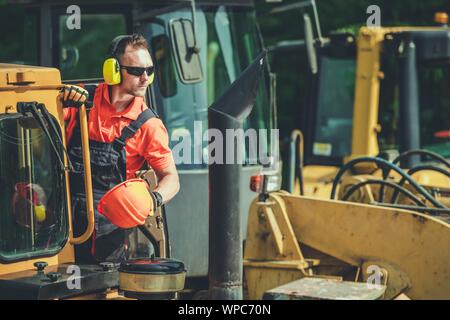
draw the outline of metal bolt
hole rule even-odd
[[[33,264],[36,268],[38,272],[40,272],[44,271],[44,270],[48,265],[48,263],[47,262],[39,261]]]
[[[48,279],[50,279],[51,282],[56,282],[61,276],[62,275],[58,272],[50,272],[46,275]]]
[[[109,271],[113,269],[114,265],[114,263],[110,262],[101,262],[103,263],[98,264],[102,267],[103,271]]]

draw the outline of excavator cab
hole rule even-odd
[[[1,202],[4,206],[1,212],[0,221],[0,259],[5,262],[11,262],[52,255],[60,251],[67,241],[69,229],[67,210],[67,201],[64,171],[61,171],[60,157],[62,157],[62,145],[55,145],[56,149],[51,148],[53,141],[58,141],[55,135],[60,133],[52,132],[48,136],[33,116],[27,112],[23,113],[3,113],[0,119],[0,130],[2,137],[0,143],[1,167],[0,165]],[[9,69],[5,65],[1,70],[4,75]],[[49,121],[57,121],[52,116]],[[13,70],[12,65],[9,70]]]

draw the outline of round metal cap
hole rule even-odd
[[[155,274],[159,275],[164,274],[176,274],[181,273],[186,271],[184,265],[181,261],[171,259],[157,258],[139,258],[135,259],[132,259],[122,262],[118,270],[120,272],[135,274]]]

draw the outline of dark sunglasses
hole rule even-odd
[[[149,77],[150,76],[154,73],[155,67],[153,66],[147,68],[141,67],[122,66],[121,65],[121,69],[123,69],[127,70],[128,73],[135,76],[141,76],[145,71]]]

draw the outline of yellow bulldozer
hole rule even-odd
[[[260,187],[261,194],[251,205],[244,255],[244,268],[249,298],[286,299],[450,299],[449,263],[450,229],[450,173],[448,129],[450,117],[446,86],[450,68],[449,34],[447,27],[362,27],[357,38],[349,34],[334,34],[327,38],[320,36],[314,40],[309,16],[305,15],[305,41],[283,42],[273,50],[280,51],[296,48],[306,49],[309,61],[313,96],[308,109],[300,115],[305,119],[303,129],[292,132],[289,167],[288,192],[267,193]],[[289,9],[306,6],[302,3],[285,7]],[[420,164],[422,156],[430,158]]]

